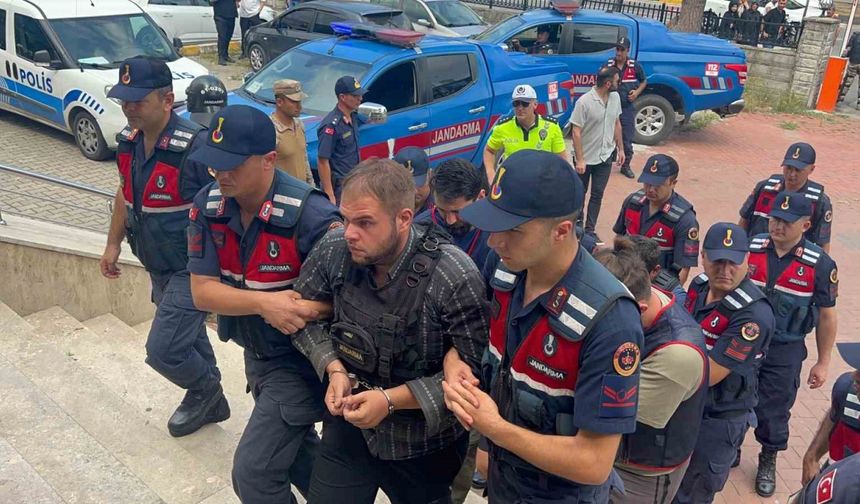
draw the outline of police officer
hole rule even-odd
[[[805,232],[805,238],[819,246],[829,254],[831,229],[833,214],[830,198],[825,194],[823,186],[809,179],[815,168],[816,153],[812,146],[807,143],[799,142],[791,145],[786,152],[782,165],[783,173],[771,175],[768,179],[759,182],[744,203],[740,211],[740,225],[751,236],[768,232],[768,217],[775,200],[776,194],[783,190],[803,193],[812,203],[811,227]]]
[[[828,414],[824,416],[815,435],[803,457],[802,481],[807,484],[819,471],[819,459],[829,453],[829,461],[838,461],[850,456],[860,453],[860,401],[857,396],[860,392],[860,343],[836,343],[842,359],[855,369],[842,374],[836,381],[831,392],[831,406]]]
[[[752,411],[757,401],[757,371],[770,342],[775,324],[772,310],[763,292],[747,278],[748,238],[744,230],[735,224],[721,222],[712,225],[705,236],[702,255],[704,272],[693,279],[689,288],[685,307],[704,330],[709,359],[709,390],[703,418],[695,448],[680,488],[673,502],[677,504],[706,504],[712,502],[715,494],[722,489],[727,479],[730,468],[750,423]]]
[[[806,484],[797,496],[788,503],[793,504],[855,504],[860,501],[860,454],[853,455],[822,470],[820,475]]]
[[[482,384],[492,392],[484,393],[446,360],[445,399],[462,423],[478,430],[487,440],[489,452],[488,494],[490,502],[607,502],[610,488],[620,483],[612,467],[622,434],[634,432],[637,407],[640,351],[643,339],[638,309],[625,287],[581,248],[574,234],[574,223],[583,201],[583,186],[568,162],[547,152],[526,150],[509,156],[499,167],[488,197],[461,210],[462,217],[490,234],[489,243],[501,258],[493,277],[494,296],[489,348],[485,354]]]
[[[360,160],[359,127],[360,120],[357,110],[366,91],[353,76],[343,76],[336,81],[335,92],[337,99],[337,106],[323,118],[317,129],[317,133],[319,141],[317,167],[320,179],[321,188],[333,204],[339,202],[342,180]]]
[[[617,91],[621,100],[622,110],[620,117],[625,158],[620,170],[622,174],[631,179],[635,176],[630,166],[634,153],[632,143],[635,132],[635,120],[636,110],[634,103],[647,86],[647,79],[642,65],[629,57],[631,43],[629,37],[623,36],[617,40],[615,51],[615,57],[608,60],[607,66],[618,68],[621,75],[620,85]]]
[[[431,172],[429,158],[423,148],[415,147],[406,147],[399,150],[394,157],[394,160],[404,166],[410,173],[413,179],[415,186],[415,198],[414,215],[416,216],[431,209],[433,205],[430,188]]]
[[[559,155],[564,159],[568,159],[566,147],[561,129],[554,119],[537,114],[537,94],[533,87],[527,84],[519,84],[514,89],[512,96],[512,102],[513,114],[500,119],[493,128],[483,153],[483,161],[487,176],[487,180],[493,180],[496,169],[496,157],[501,149],[503,158],[523,149],[530,149],[548,151]]]
[[[699,227],[693,205],[675,191],[679,172],[679,165],[672,157],[662,154],[655,154],[648,159],[639,178],[644,188],[629,195],[624,202],[612,231],[619,235],[641,235],[654,239],[659,245],[661,253],[660,262],[661,270],[678,278],[681,285],[686,283],[690,267],[698,265],[699,243]]]
[[[670,292],[660,290],[652,286],[648,272],[638,256],[636,247],[629,238],[616,237],[613,250],[603,249],[594,254],[595,259],[626,285],[639,304],[644,338],[636,432],[623,436],[619,455],[615,466],[624,483],[624,494],[614,489],[611,502],[630,504],[669,504],[677,492],[695,445],[708,390],[708,359],[702,329]]]
[[[749,262],[750,278],[767,296],[773,307],[776,318],[776,328],[770,347],[759,371],[759,403],[756,409],[757,425],[755,436],[762,447],[756,479],[756,492],[765,498],[773,495],[776,485],[776,452],[786,450],[789,437],[788,423],[799,385],[802,364],[808,354],[804,338],[814,327],[819,359],[811,369],[807,381],[811,389],[819,388],[826,382],[832,348],[836,337],[837,319],[836,306],[837,284],[837,271],[835,262],[818,246],[804,238],[804,232],[809,228],[812,211],[811,200],[801,193],[783,191],[777,194],[769,218],[769,234],[755,235],[751,241]]]
[[[444,405],[440,381],[443,357],[450,348],[456,348],[475,370],[486,345],[488,313],[481,275],[468,256],[449,242],[438,228],[413,225],[414,181],[394,160],[373,158],[360,163],[344,180],[341,209],[347,227],[325,235],[306,261],[296,288],[305,299],[333,301],[335,309],[331,324],[311,323],[295,337],[296,346],[306,355],[321,378],[328,378],[323,436],[308,501],[316,504],[343,503],[346,488],[350,504],[372,504],[380,488],[394,504],[446,503],[450,498],[450,486],[466,453],[467,435]]]
[[[221,340],[233,340],[244,348],[246,379],[256,404],[235,453],[232,476],[235,493],[244,504],[290,503],[292,482],[306,495],[318,440],[313,424],[321,419],[323,388],[305,358],[294,349],[289,336],[327,308],[304,300],[290,289],[315,241],[331,227],[340,225],[338,212],[322,193],[275,168],[275,129],[265,113],[244,105],[232,105],[215,114],[205,146],[193,154],[193,159],[210,167],[217,180],[200,190],[191,209],[188,247],[193,299],[199,308],[219,314],[218,331]]]
[[[117,163],[121,183],[116,195],[106,246],[100,264],[102,275],[114,280],[121,275],[117,265],[122,239],[127,236],[132,250],[149,273],[152,283],[152,298],[157,310],[146,344],[146,362],[157,372],[187,392],[168,422],[168,432],[177,437],[192,433],[207,423],[220,422],[230,417],[230,410],[220,383],[221,375],[204,325],[206,314],[197,310],[191,300],[189,277],[187,270],[186,233],[189,207],[196,192],[211,180],[204,165],[186,159],[189,153],[199,148],[204,141],[200,125],[181,118],[172,112],[174,101],[171,71],[162,60],[132,57],[119,65],[119,82],[108,92],[108,97],[121,100],[123,113],[130,123],[118,134]]]
[[[212,75],[201,75],[192,80],[186,90],[186,95],[187,99],[186,104],[188,112],[190,112],[190,119],[204,127],[208,127],[214,114],[223,108],[227,106],[227,93],[226,88],[222,81]]]

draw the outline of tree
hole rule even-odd
[[[699,33],[701,29],[706,0],[683,0],[679,15],[674,22],[670,25],[672,29],[677,31]]]

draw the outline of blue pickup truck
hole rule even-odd
[[[378,111],[384,106],[387,119],[383,124],[366,122],[360,129],[361,157],[390,157],[405,146],[415,146],[425,149],[434,165],[449,157],[465,158],[480,166],[483,149],[492,127],[499,118],[511,112],[511,95],[516,84],[529,83],[537,90],[540,112],[563,122],[571,113],[570,74],[565,64],[521,54],[509,54],[497,45],[462,39],[456,40],[400,30],[366,26],[352,34],[348,25],[339,25],[340,37],[314,40],[288,50],[248,79],[243,86],[229,95],[227,103],[251,105],[270,113],[274,106],[272,83],[284,77],[299,80],[309,97],[303,101],[303,121],[306,127],[309,160],[315,170],[318,139],[316,132],[320,119],[335,107],[334,82],[343,75],[354,75],[368,90],[363,102]]]
[[[660,22],[631,15],[590,10],[570,10],[557,7],[553,9],[537,9],[515,15],[473,38],[478,41],[495,44],[511,52],[530,52],[540,59],[566,64],[572,79],[574,99],[583,94],[593,85],[597,72],[614,54],[614,46],[619,37],[626,36],[631,40],[630,57],[642,64],[649,85],[635,103],[637,110],[635,143],[654,145],[669,136],[676,124],[676,117],[686,121],[694,111],[712,110],[724,116],[740,113],[744,105],[742,95],[747,76],[746,54],[735,45],[709,35],[673,32]],[[538,28],[549,31],[549,39],[538,38]]]

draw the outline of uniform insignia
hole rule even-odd
[[[663,229],[662,227],[658,227],[656,235],[658,237],[663,237]]]
[[[217,144],[222,142],[224,138],[223,132],[221,131],[224,120],[224,117],[219,117],[218,122],[218,126],[212,131],[211,136],[212,141]]]
[[[799,266],[797,270],[797,275],[799,276],[803,276],[805,271],[803,267],[804,266]]]
[[[790,208],[789,205],[790,196],[785,196],[785,200],[784,201],[780,206],[781,209],[783,210],[787,210]]]
[[[652,173],[656,173],[658,170],[658,160],[655,159],[649,170]]]
[[[121,83],[125,85],[129,85],[131,82],[130,70],[130,66],[131,65],[127,64],[125,66],[125,70],[120,79]]]
[[[273,240],[269,240],[267,250],[268,254],[271,259],[275,259],[279,256],[280,248],[277,242]]]
[[[187,252],[188,256],[198,258],[203,257],[203,226],[196,223],[191,223],[187,228]]]
[[[834,268],[831,272],[829,278],[831,283],[837,283],[838,279],[837,273],[837,269]]]
[[[741,335],[745,340],[750,341],[754,341],[759,337],[760,333],[760,329],[758,324],[754,322],[747,322],[742,326],[741,331]]]
[[[412,165],[412,159],[408,160],[407,159],[405,167],[409,170],[410,174],[414,174],[414,169]]]
[[[190,142],[174,138],[170,138],[169,144],[178,148],[183,149],[187,148]]]
[[[359,89],[361,86],[359,81],[355,80],[354,83],[354,85],[355,89]]]
[[[157,148],[162,149],[166,149],[170,140],[170,136],[166,135],[165,135],[160,138]]]
[[[634,343],[628,342],[619,346],[616,350],[613,357],[613,365],[616,372],[619,376],[627,377],[632,375],[638,367],[640,356],[640,348]]]
[[[502,195],[502,190],[500,186],[500,182],[505,173],[506,169],[504,167],[500,167],[496,175],[495,180],[492,186],[491,191],[490,198],[493,200],[498,200]]]
[[[824,217],[823,217],[825,222],[831,222],[833,217],[832,210],[829,210],[825,212]]]
[[[803,247],[799,247],[795,250],[795,254],[797,257],[801,257],[803,254]]]
[[[755,264],[749,264],[748,266],[749,276],[755,276],[758,266]]]
[[[752,348],[752,345],[745,345],[741,343],[736,339],[732,339],[729,346],[724,350],[723,354],[728,357],[734,360],[742,363],[746,361]]]
[[[710,325],[712,328],[716,328],[719,323],[719,316],[714,316],[714,317],[710,323]]]
[[[518,94],[521,94],[525,92],[525,90],[524,86],[518,86],[516,90],[517,95]]]
[[[272,205],[272,201],[266,201],[262,206],[259,212],[258,217],[265,222],[268,222],[271,215]]]
[[[600,418],[624,418],[635,417],[636,413],[636,406],[638,390],[638,386],[635,379],[609,374],[605,374],[602,380],[601,395],[599,413]]]
[[[156,186],[160,189],[164,189],[166,185],[166,180],[164,176],[162,175],[158,175],[156,179]]]
[[[687,235],[689,240],[698,240],[699,238],[699,232],[698,228],[693,227],[695,228],[690,228]]]
[[[541,129],[539,132],[539,137],[541,141],[546,140],[547,136],[547,130],[545,129]]]
[[[223,215],[225,209],[226,199],[222,197],[218,205],[216,216],[220,216],[219,217]]]
[[[799,147],[797,147],[792,155],[792,159],[798,159],[800,156],[801,152],[801,148]]]
[[[671,204],[667,202],[668,203],[665,203],[661,210],[664,213],[668,213],[671,208]]]
[[[726,231],[726,235],[722,243],[726,247],[731,247],[733,244],[732,233],[732,229],[727,229]]]
[[[217,248],[223,248],[225,244],[225,233],[222,231],[212,230],[211,233],[213,242]]]
[[[324,128],[324,133],[326,134],[333,135],[335,132],[334,128],[333,128],[329,126],[329,127]]]
[[[551,357],[556,353],[557,349],[557,341],[554,335],[551,332],[546,334],[544,338],[543,351],[546,356]]]
[[[199,209],[197,207],[193,207],[189,209],[189,220],[192,221],[196,221],[199,213]]]
[[[569,294],[567,290],[563,287],[558,287],[555,291],[550,298],[551,300],[549,304],[548,309],[553,315],[558,316],[561,312],[563,308],[564,304],[568,298]]]
[[[835,468],[834,470],[821,477],[816,488],[816,504],[825,504],[831,502],[833,497],[833,489],[835,482],[835,478],[838,468]]]

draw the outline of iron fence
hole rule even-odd
[[[665,24],[672,22],[680,11],[680,7],[668,5],[664,3],[629,1],[623,0],[582,0],[581,7],[587,9],[601,10],[611,12],[619,12],[657,20]],[[526,10],[538,8],[547,8],[551,6],[551,0],[463,0],[468,3],[493,7],[508,8],[518,10]]]
[[[721,16],[708,9],[703,16],[701,33],[712,35],[744,45],[766,47],[782,47],[796,49],[802,33],[803,26],[800,22],[778,23],[764,22],[760,16],[754,17],[736,17],[724,14]]]

